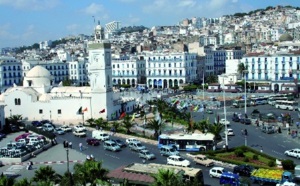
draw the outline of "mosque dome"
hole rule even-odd
[[[280,42],[289,41],[293,41],[293,38],[290,34],[286,33],[284,34],[282,34],[279,39]]]
[[[51,76],[50,72],[45,68],[41,66],[36,66],[32,68],[26,75],[27,78],[50,78]]]

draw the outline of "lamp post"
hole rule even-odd
[[[224,82],[224,78],[226,77],[223,77],[223,94],[224,108],[224,112],[225,126],[225,149],[228,150],[228,131],[226,121],[227,123],[226,112],[226,102],[225,95]]]
[[[50,122],[52,120],[51,109],[50,111]]]
[[[245,93],[244,98],[245,104],[244,102],[245,106],[244,104],[245,113],[245,117],[246,119],[247,109],[247,94],[246,83],[247,79],[246,78],[246,74],[248,71],[247,70],[243,70],[244,76],[244,90],[245,88],[244,92],[245,90],[244,95]]]
[[[12,115],[12,110],[10,108],[10,118]]]

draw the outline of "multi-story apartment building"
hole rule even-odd
[[[138,84],[144,84],[146,83],[146,79],[145,74],[146,73],[145,68],[145,61],[142,56],[135,56],[131,57],[125,56],[123,57],[117,58],[113,58],[112,61],[112,81],[114,85],[126,84],[134,86]]]
[[[194,82],[197,78],[197,66],[199,65],[197,62],[197,53],[190,53],[182,52],[180,53],[146,53],[144,57],[146,61],[146,71],[147,83],[148,87],[153,88],[168,88],[178,86],[188,83]]]
[[[13,85],[14,84],[18,85],[21,84],[22,78],[22,66],[20,61],[13,57],[9,57],[4,56],[0,57],[0,84],[1,92],[2,92]]]
[[[297,55],[289,53],[282,53],[284,54],[264,55],[250,54],[246,55],[242,58],[241,62],[248,67],[248,72],[246,75],[247,82],[253,82],[258,83],[268,84],[274,92],[298,92],[298,80],[300,80],[300,56],[298,53]],[[291,89],[286,87],[296,87]]]
[[[73,61],[73,60],[68,62],[69,66],[69,78],[73,84],[74,85],[78,85],[80,86],[87,85],[88,81],[89,83],[88,72],[88,68],[89,64],[88,63],[88,59],[86,58],[78,58],[77,60]]]
[[[204,47],[205,59],[205,77],[207,77],[211,75],[215,75],[214,66],[214,56],[213,49],[209,47]]]
[[[53,78],[52,81],[53,84],[59,84],[60,82],[69,78],[69,63],[67,63],[55,60],[50,60],[44,61],[32,59],[26,59],[22,60],[22,74],[24,78],[28,72],[34,67],[38,65],[41,66],[42,66],[48,70],[50,70],[49,71]]]

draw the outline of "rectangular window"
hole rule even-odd
[[[59,110],[58,108],[58,114],[61,114],[62,113],[60,108]]]
[[[41,109],[39,109],[39,114],[43,114],[43,110]]]

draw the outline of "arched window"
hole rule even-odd
[[[19,97],[18,100],[18,105],[21,105],[21,101]]]

